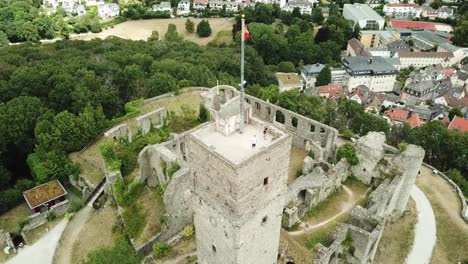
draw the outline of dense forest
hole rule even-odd
[[[224,84],[236,85],[239,74],[239,53],[236,47],[217,48],[213,47],[202,47],[190,42],[136,42],[113,39],[87,41],[63,41],[47,45],[23,45],[0,48],[0,161],[0,213],[22,200],[21,192],[35,184],[54,178],[66,179],[71,175],[79,173],[79,168],[67,159],[67,153],[79,150],[109,126],[109,120],[124,114],[124,104],[135,99],[150,97],[169,92],[176,92],[180,87],[197,86],[214,86],[217,80]],[[246,78],[248,82],[266,86],[275,80],[253,48],[249,47],[246,50]]]

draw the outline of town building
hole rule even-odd
[[[360,56],[371,57],[372,55],[368,50],[358,39],[354,38],[353,38],[348,41],[347,49],[346,54],[347,52],[347,56]]]
[[[365,47],[369,48],[386,46],[389,43],[396,41],[400,39],[400,32],[398,31],[391,31],[387,30],[383,31],[369,30],[361,30],[360,35],[360,41]]]
[[[190,13],[190,4],[191,6],[190,0],[180,0],[177,6],[177,15],[180,16],[188,16]]]
[[[53,180],[35,187],[22,193],[30,209],[36,213],[46,212],[53,206],[66,200],[67,191],[58,180]]]
[[[406,122],[408,123],[411,128],[420,127],[422,124],[422,122],[417,113],[412,113],[410,117],[408,118]]]
[[[238,2],[234,2],[226,1],[225,4],[227,13],[228,12],[235,12],[239,11],[239,4]]]
[[[202,10],[206,10],[208,6],[208,0],[193,0],[193,9],[198,11]]]
[[[453,27],[450,25],[441,23],[431,22],[412,21],[408,20],[401,20],[391,19],[390,22],[390,26],[395,29],[418,29],[418,30],[422,29],[435,31],[452,32],[453,32]]]
[[[419,5],[417,4],[405,4],[400,3],[396,4],[388,4],[384,5],[383,12],[384,12],[386,16],[394,18],[405,18],[410,19],[415,18],[419,18],[421,14],[421,9]]]
[[[449,40],[438,35],[431,31],[425,30],[423,31],[415,31],[411,32],[411,38],[413,41],[413,49],[416,51],[432,51],[440,45],[443,44],[449,43]]]
[[[342,57],[342,64],[346,69],[348,77],[347,78],[347,86],[349,90],[360,85],[364,85],[374,92],[389,92],[393,91],[395,81],[398,70],[383,58],[379,57],[372,57],[357,56],[353,57]]]
[[[311,15],[313,7],[313,3],[306,1],[295,0],[287,3],[282,9],[283,10],[288,12],[292,12],[295,8],[299,8],[299,10],[302,15],[306,14]]]
[[[152,8],[154,12],[170,12],[168,13],[172,14],[172,9],[171,2],[161,2],[161,3],[153,5]]]
[[[278,85],[280,89],[280,92],[289,91],[287,90],[297,89],[302,90],[304,85],[303,86],[303,81],[297,73],[278,73],[274,74],[276,75],[278,81]]]
[[[114,17],[119,15],[120,13],[120,9],[117,3],[106,3],[100,2],[98,6],[98,13],[100,17]]]
[[[354,21],[356,23],[358,23],[361,29],[370,29],[381,30],[384,28],[385,20],[373,10],[369,5],[356,3],[354,4],[345,4],[343,10],[343,16],[347,19]]]
[[[345,94],[344,93],[343,88],[344,88],[342,84],[338,84],[334,85],[328,85],[320,86],[316,87],[317,95],[327,98],[339,96],[337,97],[340,97]]]
[[[398,56],[400,59],[401,67],[406,68],[412,66],[416,68],[423,68],[429,66],[429,65],[440,64],[444,67],[450,66],[453,58],[453,53],[449,52],[398,52]]]
[[[319,63],[313,64],[305,65],[301,71],[301,77],[302,77],[305,89],[309,90],[315,87],[316,78],[317,78],[320,72],[325,66],[325,65]],[[331,84],[345,84],[347,79],[347,75],[345,67],[330,67],[331,75]],[[313,93],[316,93],[315,89],[313,89]]]
[[[386,110],[383,115],[384,119],[385,119],[390,123],[397,124],[401,124],[407,120],[408,112],[409,111],[399,108],[393,108]]]

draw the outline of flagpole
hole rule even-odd
[[[241,90],[240,97],[240,123],[239,132],[243,134],[244,126],[244,110],[243,106],[244,100],[244,49],[244,45],[245,39],[244,41],[245,27],[245,16],[243,13],[241,16],[241,82],[240,86]]]

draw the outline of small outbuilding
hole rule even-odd
[[[35,187],[22,193],[30,209],[34,211],[34,213],[40,213],[48,211],[52,206],[58,203],[65,201],[66,199],[67,192],[60,182],[57,180],[53,180]]]

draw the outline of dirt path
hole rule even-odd
[[[196,251],[194,252],[189,253],[179,256],[178,256],[174,258],[169,260],[166,260],[162,263],[165,264],[178,264],[182,261],[186,259],[195,255],[196,255]]]
[[[31,246],[27,246],[23,249],[14,257],[6,263],[11,264],[23,264],[28,263],[43,264],[47,264],[51,263],[60,238],[64,230],[67,225],[68,220],[64,218],[61,222],[35,243]]]
[[[414,186],[411,192],[411,196],[414,200],[416,204],[416,208],[418,213],[418,220],[415,227],[415,233],[414,242],[411,251],[408,256],[405,263],[411,264],[414,263],[429,263],[436,241],[436,222],[434,212],[428,199],[424,193],[416,186]]]
[[[91,213],[94,209],[91,207],[86,206],[74,215],[68,224],[60,240],[52,263],[60,264],[65,263],[72,263],[71,259],[72,253],[73,245],[81,229],[88,219]]]
[[[309,225],[306,223],[301,223],[299,227],[302,230],[288,232],[289,235],[294,236],[302,235],[313,229],[315,229],[323,226],[331,222],[346,213],[347,213],[352,210],[354,206],[358,201],[360,198],[356,198],[354,192],[348,187],[344,185],[343,184],[343,188],[348,195],[348,199],[345,203],[341,205],[341,209],[338,213],[327,219],[319,223],[313,225]]]

